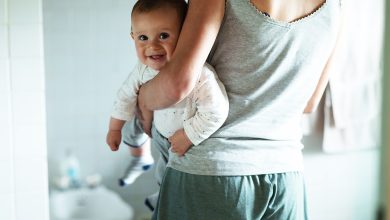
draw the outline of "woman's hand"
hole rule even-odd
[[[142,95],[140,95],[143,87],[141,87],[139,91],[139,93],[137,101],[137,108],[136,115],[140,121],[142,125],[144,132],[150,137],[152,137],[151,132],[152,123],[153,119],[153,111],[152,111],[148,109],[143,101]]]

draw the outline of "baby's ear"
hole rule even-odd
[[[134,40],[133,32],[131,32],[130,35],[133,40]]]

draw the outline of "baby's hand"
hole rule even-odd
[[[187,136],[184,131],[184,129],[179,129],[181,130],[176,131],[174,135],[168,138],[168,139],[171,144],[171,151],[175,153],[179,156],[184,156],[185,153],[189,150],[192,145],[192,143]]]
[[[121,131],[119,130],[109,130],[106,138],[106,142],[109,146],[112,151],[117,151],[121,142]]]

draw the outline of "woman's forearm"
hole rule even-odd
[[[140,105],[144,105],[146,109],[154,110],[167,107],[180,101],[188,95],[192,90],[210,51],[217,35],[223,18],[225,2],[224,0],[191,0],[189,3],[189,8],[176,48],[170,61],[161,69],[159,74],[153,79],[141,87],[139,94]]]
[[[342,12],[339,28],[339,32],[332,52],[326,64],[322,74],[320,78],[316,88],[313,94],[307,104],[304,110],[304,113],[311,113],[316,110],[317,107],[322,97],[328,83],[331,72],[334,72],[335,63],[339,61],[337,57],[340,49],[342,45],[341,44],[345,39],[344,34],[345,36],[345,28],[344,26],[345,22],[345,18],[343,13]]]

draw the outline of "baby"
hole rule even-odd
[[[131,36],[134,40],[139,62],[127,78],[118,92],[117,99],[114,104],[114,109],[111,115],[107,137],[107,143],[113,151],[118,150],[123,134],[124,140],[131,148],[132,155],[141,158],[150,158],[148,137],[143,133],[139,121],[134,117],[137,106],[137,94],[140,86],[157,75],[159,70],[170,60],[175,48],[187,10],[187,3],[183,0],[140,0],[134,5],[131,16]],[[152,141],[152,145],[160,151],[156,173],[158,183],[160,183],[168,158],[171,145],[179,146],[176,153],[185,157],[186,152],[191,151],[191,147],[195,147],[221,127],[228,115],[228,101],[225,89],[210,65],[205,64],[198,77],[199,79],[193,91],[182,101],[168,108],[154,111],[153,135],[161,135],[166,139],[166,143],[157,143]],[[143,167],[139,165],[137,169],[127,169],[125,177],[121,179],[121,185],[131,184],[148,166]],[[146,204],[153,210],[159,193],[155,193],[152,197],[146,198]],[[131,168],[136,163],[131,163]],[[135,171],[136,175],[130,175]]]

